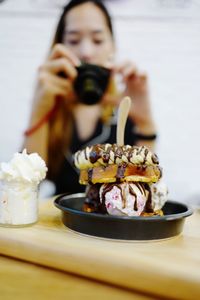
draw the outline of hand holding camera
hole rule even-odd
[[[77,76],[77,72],[76,68],[80,63],[79,59],[70,51],[62,44],[56,44],[53,48],[48,58],[44,64],[39,68],[38,77],[38,85],[37,94],[35,95],[36,103],[36,108],[38,114],[38,110],[41,115],[52,109],[55,103],[55,97],[57,96],[63,99],[67,99],[67,104],[75,102],[77,97],[74,92],[73,85],[74,80]],[[64,78],[58,75],[60,73],[64,74]]]
[[[146,74],[139,71],[133,62],[130,61],[126,61],[115,67],[115,72],[121,74],[124,83],[125,89],[122,96],[130,96],[133,101],[130,111],[129,115],[137,126],[138,130],[144,133],[150,133],[155,132],[155,126],[153,120],[150,103],[149,95],[148,78]]]
[[[60,96],[67,100],[70,103],[78,101],[85,104],[90,105],[98,103],[100,101],[104,94],[108,85],[110,76],[110,70],[106,68],[91,64],[81,63],[77,57],[64,46],[58,43],[53,49],[48,59],[44,65],[40,67],[39,72],[39,83],[41,86],[42,91],[45,95]],[[52,104],[47,103],[47,107]]]
[[[101,101],[103,105],[109,103],[117,107],[121,98],[125,95],[127,95],[134,99],[134,106],[130,113],[130,115],[136,123],[141,124],[143,121],[143,117],[145,117],[145,121],[152,118],[148,98],[147,77],[141,74],[140,74],[132,62],[125,62],[119,65],[113,65],[112,70],[112,74],[120,74],[121,77],[124,83],[125,89],[123,93],[118,95],[119,96],[106,94],[106,90],[108,86],[111,76],[111,70],[100,66],[89,64],[81,63],[77,57],[62,44],[56,44],[53,48],[51,53],[47,61],[39,70],[39,80],[42,92],[44,94],[42,107],[47,111],[53,107],[55,96],[61,96],[62,99],[66,99],[66,106],[71,103],[80,102],[89,105],[95,104]]]

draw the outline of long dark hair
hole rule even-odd
[[[58,173],[63,160],[63,152],[69,147],[71,139],[72,131],[72,117],[70,112],[66,110],[66,106],[65,106],[63,101],[60,101],[59,105],[53,118],[49,122],[49,130],[50,132],[48,144],[48,178],[54,181]],[[99,0],[71,0],[63,9],[62,13],[59,20],[52,45],[53,46],[58,43],[63,43],[63,39],[65,27],[65,23],[66,19],[65,18],[68,12],[75,7],[82,4],[88,3],[92,3],[98,7],[103,13],[105,17],[106,22],[111,34],[111,35],[114,40],[111,18],[106,8],[103,3]]]
[[[105,17],[107,25],[109,29],[112,36],[113,38],[114,36],[112,22],[111,17],[107,9],[101,0],[71,0],[65,7],[64,5],[63,11],[58,22],[57,28],[55,34],[53,44],[60,43],[64,42],[63,41],[64,32],[65,26],[65,18],[68,12],[75,7],[79,5],[87,3],[87,2],[92,3],[98,7],[103,13]]]

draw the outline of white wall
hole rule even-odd
[[[200,164],[199,150],[200,146],[200,39],[200,4],[196,1],[186,1],[154,0],[150,1],[110,0],[108,4],[115,21],[119,58],[130,58],[134,60],[140,70],[145,70],[149,74],[153,111],[159,130],[159,138],[157,150],[164,170],[165,178],[169,187],[171,198],[182,201],[195,200],[200,202],[200,186],[198,181]],[[9,160],[15,151],[19,150],[23,137],[23,132],[27,125],[35,77],[38,67],[45,57],[61,6],[66,1],[24,0],[7,0],[0,5],[0,99],[1,103],[0,116],[0,161]]]

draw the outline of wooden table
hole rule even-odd
[[[168,240],[149,242],[124,242],[103,239],[82,235],[71,231],[61,223],[60,212],[53,204],[53,198],[40,206],[40,220],[36,225],[22,228],[0,228],[0,295],[1,300],[12,299],[54,299],[59,297],[63,299],[190,299],[200,299],[200,211],[196,211],[192,216],[187,218],[182,235]]]

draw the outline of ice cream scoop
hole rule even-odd
[[[131,183],[123,182],[125,183],[111,184],[103,184],[100,189],[100,201],[102,205],[106,207],[108,214],[121,216],[125,215],[130,216],[139,216],[143,213],[155,213],[160,210],[163,206],[167,199],[167,191],[166,187],[164,183],[159,185],[155,184],[150,185],[141,183]]]
[[[153,210],[158,210],[162,209],[162,208],[167,200],[168,194],[168,190],[167,185],[162,181],[164,180],[161,180],[154,184],[152,184],[150,185],[152,201],[152,206]]]
[[[113,184],[103,184],[100,189],[100,199],[101,203],[105,203],[105,206],[107,210],[108,214],[115,215],[119,215],[138,216],[142,213],[145,207],[148,197],[149,191],[145,189],[144,185],[139,183],[131,183],[123,182],[125,183]]]

